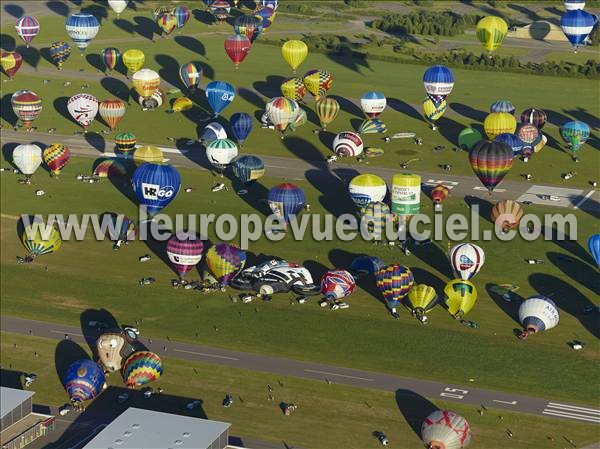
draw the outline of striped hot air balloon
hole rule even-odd
[[[336,135],[332,144],[332,149],[337,156],[344,157],[355,157],[360,155],[363,150],[363,142],[361,137],[356,133],[348,131],[344,131]]]
[[[176,17],[177,23],[177,30],[181,30],[189,20],[191,17],[191,12],[189,8],[183,5],[178,5],[172,10],[172,14]]]
[[[50,254],[58,250],[62,245],[62,241],[60,233],[55,226],[44,223],[40,218],[36,218],[33,223],[25,227],[21,236],[21,240],[27,251],[27,255],[24,259],[25,262],[31,262],[37,257],[44,255]]]
[[[333,76],[330,72],[323,70],[311,70],[304,74],[303,81],[308,91],[314,96],[316,102],[322,97],[325,96],[327,92],[331,87],[333,83]]]
[[[145,54],[141,50],[137,49],[129,49],[124,52],[122,56],[122,60],[124,65],[128,70],[128,74],[132,74],[140,70],[143,66],[145,62]]]
[[[224,47],[227,54],[234,64],[235,68],[239,68],[239,64],[244,61],[249,52],[251,48],[251,41],[244,35],[234,34],[225,39]]]
[[[219,243],[209,248],[206,254],[206,264],[210,273],[217,281],[220,285],[225,286],[241,271],[245,264],[246,260],[246,252],[233,245],[225,243]]]
[[[455,79],[451,70],[445,66],[441,65],[435,65],[426,70],[423,76],[423,81],[426,93],[437,108],[440,105],[452,91]]]
[[[289,125],[294,122],[300,109],[298,104],[293,100],[283,97],[275,97],[266,106],[266,112],[270,121],[275,127],[278,130],[282,133],[282,138],[284,133]]]
[[[520,119],[521,124],[525,124],[528,123],[533,125],[540,130],[543,128],[547,121],[547,115],[544,111],[540,109],[531,108],[527,109],[521,114]]]
[[[522,149],[521,151],[524,156],[529,156],[533,153],[534,147],[542,140],[542,135],[540,131],[534,125],[530,124],[521,124],[517,130],[516,135],[522,143]]]
[[[303,63],[306,58],[308,54],[308,46],[303,41],[297,40],[287,40],[282,46],[281,51],[283,59],[285,60],[292,69],[295,75],[298,67]]]
[[[69,161],[71,153],[67,146],[60,144],[53,144],[45,149],[43,152],[43,160],[50,170],[52,176],[58,176],[62,170],[67,164]]]
[[[238,148],[235,142],[229,139],[217,139],[210,143],[206,148],[206,154],[209,161],[214,167],[220,170],[224,170],[238,154]]]
[[[21,121],[25,129],[27,130],[31,129],[32,122],[38,117],[42,110],[42,101],[39,96],[32,91],[28,90],[20,90],[11,95],[11,103],[14,113]]]
[[[158,355],[149,351],[138,351],[130,355],[123,364],[123,368],[122,370],[124,382],[128,388],[133,388],[141,386],[156,380],[161,377],[163,370],[162,361]]]
[[[579,121],[570,121],[560,127],[560,133],[562,138],[569,146],[572,153],[576,153],[585,142],[586,142],[590,135],[590,127],[586,123]]]
[[[102,50],[102,58],[105,65],[110,73],[116,67],[118,63],[121,58],[121,53],[119,49],[114,47],[109,47]]]
[[[372,119],[368,119],[362,122],[358,130],[357,130],[359,134],[383,134],[387,132],[387,127],[385,123],[380,119],[374,118]]]
[[[119,99],[110,99],[102,101],[99,105],[98,110],[101,117],[106,124],[110,127],[111,131],[115,129],[125,114],[126,110],[126,103]]]
[[[189,62],[185,64],[182,64],[179,70],[179,75],[182,82],[185,87],[192,90],[198,88],[200,84],[202,73],[202,67],[199,63]]]
[[[98,363],[88,359],[82,359],[72,363],[67,369],[63,381],[65,389],[72,403],[81,403],[94,398],[101,393],[105,382],[105,375],[103,370]]]
[[[234,29],[236,34],[245,36],[251,41],[249,42],[254,42],[258,36],[262,33],[262,20],[256,16],[246,15],[241,15],[236,18],[234,22]]]
[[[435,122],[443,116],[447,109],[447,103],[444,99],[437,107],[434,103],[430,98],[426,98],[422,104],[423,114],[426,120],[430,123],[433,130],[437,129]]]
[[[268,193],[267,198],[269,206],[275,216],[287,223],[289,223],[294,217],[300,213],[306,204],[306,200],[304,192],[300,187],[290,183],[283,183],[272,188]]]
[[[243,155],[235,158],[231,163],[234,175],[243,183],[248,186],[255,182],[263,176],[265,172],[264,162],[259,157],[251,155]]]
[[[177,26],[178,21],[176,17],[172,14],[169,11],[160,15],[156,20],[158,26],[165,36],[169,36]]]
[[[36,18],[32,16],[24,16],[19,18],[16,22],[15,27],[17,35],[21,38],[26,45],[27,48],[29,48],[31,42],[39,33],[40,29],[40,25]]]
[[[498,49],[501,45],[508,32],[508,24],[502,18],[495,16],[488,16],[481,19],[476,26],[476,36],[486,50],[492,52]]]
[[[510,101],[511,100],[497,100],[490,105],[490,111],[491,113],[498,112],[506,112],[504,113],[514,114],[514,113],[516,109]]]
[[[251,116],[244,112],[233,114],[230,119],[231,130],[233,135],[242,147],[243,144],[250,134],[253,128],[253,120]]]
[[[164,159],[163,153],[159,148],[152,146],[143,146],[138,148],[134,151],[133,158],[136,165],[139,166],[147,162],[154,164],[162,164]]]
[[[175,270],[182,281],[185,274],[192,270],[200,261],[202,257],[204,249],[203,242],[195,235],[191,233],[177,233],[168,240],[166,248],[167,255]]]
[[[79,12],[81,13],[70,14],[67,18],[66,23],[66,32],[80,50],[83,53],[90,43],[97,35],[99,28],[99,23],[95,16],[91,14]]]
[[[361,234],[363,229],[367,231],[369,236],[376,240],[380,240],[384,234],[387,223],[392,221],[394,217],[389,206],[383,202],[370,202],[360,210],[360,216]]]
[[[515,117],[511,114],[504,112],[492,112],[486,116],[483,124],[485,132],[490,140],[494,139],[497,135],[505,133],[515,133],[517,125]]]
[[[391,311],[395,313],[395,309],[412,288],[414,285],[414,278],[412,272],[408,267],[397,264],[391,264],[379,270],[375,274],[377,286]]]
[[[118,151],[125,153],[127,153],[135,149],[137,141],[136,137],[133,133],[127,132],[123,132],[115,135],[115,144]]]
[[[523,149],[525,144],[518,135],[509,133],[502,133],[494,138],[494,141],[502,142],[508,145],[512,149],[514,157],[515,156],[519,155]]]
[[[208,83],[205,90],[207,100],[216,117],[235,99],[235,88],[229,83],[221,81],[213,81]]]
[[[424,324],[429,320],[425,314],[437,304],[439,298],[434,288],[424,284],[418,284],[413,287],[405,298],[403,304],[410,310],[412,315]]]
[[[64,63],[69,57],[71,53],[71,47],[67,42],[61,41],[56,42],[52,43],[49,49],[49,53],[51,58],[59,70],[61,70]]]
[[[453,246],[449,251],[448,256],[453,270],[458,278],[465,280],[469,280],[477,274],[485,263],[485,253],[481,247],[471,243],[463,243]]]
[[[315,103],[315,111],[319,119],[322,129],[322,130],[326,130],[327,126],[334,121],[338,114],[340,107],[338,101],[333,98],[329,97],[324,97]]]
[[[20,68],[23,60],[22,55],[16,52],[0,52],[0,64],[3,70],[11,80]]]
[[[513,153],[511,148],[503,142],[483,140],[473,147],[469,154],[469,161],[474,172],[478,177],[482,183],[488,190],[490,195],[496,186],[501,182],[512,166],[513,162]]]
[[[282,82],[281,87],[281,92],[283,96],[289,99],[299,102],[303,101],[304,97],[306,93],[306,88],[302,80],[298,78],[288,78]]]
[[[115,158],[108,158],[110,159],[105,159],[98,163],[94,169],[93,174],[95,177],[102,178],[124,176],[127,174],[127,170],[123,162]]]
[[[511,200],[501,200],[494,205],[491,212],[491,221],[498,227],[505,231],[518,228],[520,222],[523,215],[523,210],[521,206],[518,202]]]
[[[579,46],[585,42],[592,31],[598,20],[597,17],[581,9],[567,11],[561,16],[560,25],[565,35],[574,48],[575,54]]]
[[[520,339],[525,339],[528,335],[552,329],[559,323],[559,310],[555,303],[550,299],[544,296],[533,296],[523,301],[520,306],[518,312],[519,320],[522,325],[524,330],[519,336]]]

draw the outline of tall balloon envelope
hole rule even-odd
[[[331,87],[333,83],[333,76],[330,72],[323,70],[311,70],[304,74],[303,81],[305,85],[307,90],[315,97],[315,101],[317,101],[326,94]]]
[[[246,113],[242,112],[233,114],[230,119],[230,123],[233,136],[234,136],[241,146],[250,134],[253,128],[253,120],[251,116]]]
[[[119,99],[111,99],[109,100],[105,100],[100,103],[98,109],[100,115],[104,122],[109,126],[111,130],[114,130],[125,114],[126,110],[125,102]]]
[[[513,160],[513,152],[511,148],[503,142],[483,140],[473,147],[469,153],[469,161],[474,172],[491,194],[495,187],[501,182],[512,166]]]
[[[450,249],[448,256],[452,267],[457,276],[464,280],[468,280],[475,276],[479,272],[485,261],[485,254],[482,248],[472,243],[462,243],[456,245]]]
[[[20,144],[12,151],[12,159],[14,164],[19,170],[23,174],[28,178],[32,176],[42,163],[42,150],[38,145],[32,144]]]
[[[282,46],[281,51],[283,59],[285,60],[292,69],[294,74],[295,74],[298,67],[303,63],[306,58],[308,54],[308,46],[303,41],[297,40],[287,40]]]
[[[67,109],[74,120],[78,123],[87,131],[87,129],[98,113],[99,103],[96,97],[92,95],[84,93],[79,93],[69,98],[67,105]]]
[[[92,39],[96,38],[99,28],[99,23],[95,16],[91,14],[79,12],[81,13],[70,14],[67,18],[66,23],[66,32],[80,50],[83,53],[88,46]]]
[[[361,100],[361,108],[368,118],[374,118],[378,116],[385,110],[387,103],[386,97],[383,93],[374,91],[370,91],[362,95]]]
[[[315,107],[315,111],[318,117],[323,130],[326,130],[327,125],[333,122],[337,116],[340,108],[338,101],[333,98],[329,97],[325,97],[316,102]]]
[[[145,60],[145,54],[141,50],[137,49],[129,49],[124,52],[122,56],[123,63],[127,69],[129,74],[134,73],[138,71],[143,67]]]
[[[117,15],[117,17],[126,9],[128,4],[128,0],[108,0],[108,4],[111,8]]]
[[[104,370],[94,361],[87,359],[82,359],[72,363],[67,369],[63,380],[64,386],[72,403],[80,403],[95,398],[102,390],[105,380]]]
[[[281,87],[281,92],[283,96],[294,101],[299,102],[303,101],[306,92],[306,88],[302,80],[298,78],[288,78],[282,82]]]
[[[262,21],[259,17],[247,15],[241,15],[236,18],[234,22],[234,27],[235,33],[239,35],[245,36],[251,41],[249,42],[254,42],[258,36],[262,33]]]
[[[220,170],[224,170],[238,154],[238,148],[234,141],[227,139],[218,139],[211,142],[206,148],[206,156],[210,163],[216,168]]]
[[[64,63],[69,57],[71,53],[71,48],[69,44],[63,41],[58,41],[52,43],[49,49],[49,53],[52,60],[55,64],[60,71]]]
[[[181,30],[189,20],[191,16],[191,12],[189,8],[183,5],[178,5],[173,9],[172,13],[175,17],[177,21],[177,30]]]
[[[475,304],[477,299],[477,290],[474,284],[467,280],[460,279],[456,279],[447,283],[444,289],[444,301],[449,312],[454,318],[461,319],[471,311]]]
[[[168,240],[166,250],[169,259],[181,279],[183,279],[186,273],[192,270],[201,260],[204,248],[202,240],[194,234],[190,233],[177,233]]]
[[[265,171],[264,162],[259,157],[251,155],[243,155],[235,158],[231,163],[234,175],[243,183],[248,186],[250,185],[263,176]]]
[[[285,223],[289,223],[292,219],[300,213],[306,204],[306,200],[304,192],[302,189],[295,185],[290,183],[283,183],[272,188],[268,193],[267,199],[269,206],[276,217],[283,220]]]
[[[33,121],[38,117],[42,110],[42,100],[35,92],[28,90],[17,90],[11,97],[11,104],[15,115],[22,121],[23,125],[26,130],[30,129]]]
[[[124,382],[128,388],[133,388],[144,385],[150,382],[157,380],[162,375],[163,371],[162,361],[158,355],[149,351],[138,351],[130,355],[123,364],[123,368],[122,370]]]
[[[237,69],[240,63],[245,59],[249,52],[251,48],[251,41],[244,35],[235,34],[230,36],[225,40],[224,45],[225,50],[227,54],[234,64],[235,68]]]
[[[169,165],[162,165],[150,163],[145,163],[136,169],[132,177],[132,186],[140,205],[145,207],[149,216],[153,216],[169,204],[177,195],[179,191],[181,183],[179,172],[173,167]]]
[[[391,264],[379,270],[375,274],[377,286],[386,301],[389,308],[393,311],[400,303],[400,302],[414,286],[414,278],[411,270],[407,267],[397,264]]]
[[[177,26],[177,19],[174,15],[169,12],[162,14],[158,17],[156,21],[159,28],[164,34],[165,36],[169,36]]]
[[[440,105],[452,91],[455,79],[451,70],[445,66],[441,65],[435,65],[426,70],[423,76],[423,81],[426,92],[428,96],[436,106]]]
[[[600,267],[600,234],[596,234],[589,237],[588,242],[588,248],[590,253],[594,259],[596,263],[597,266]]]
[[[3,70],[11,80],[18,71],[22,64],[22,55],[16,52],[0,52],[0,64]]]
[[[179,75],[182,82],[186,88],[191,89],[195,89],[199,87],[201,79],[202,73],[202,66],[198,63],[191,62],[181,65],[179,71]]]
[[[133,74],[132,79],[132,83],[137,93],[142,97],[146,98],[151,96],[160,86],[160,77],[158,73],[150,69],[144,68]]]
[[[575,53],[577,51],[578,47],[584,43],[593,29],[597,22],[597,17],[581,9],[566,11],[560,18],[560,25],[565,35],[574,48]]]
[[[206,87],[205,91],[208,102],[216,117],[235,99],[235,89],[231,84],[221,81],[211,81]]]
[[[563,140],[569,145],[571,152],[576,153],[582,145],[586,142],[590,135],[590,127],[586,123],[579,121],[570,121],[560,127],[560,133]]]
[[[31,42],[39,33],[40,29],[40,25],[36,18],[32,16],[22,16],[16,21],[15,28],[17,35],[21,38],[28,49]]]
[[[225,243],[219,243],[209,248],[206,254],[206,263],[209,270],[220,285],[228,285],[231,280],[241,271],[245,264],[246,258],[246,252],[233,245]]]
[[[431,449],[461,449],[467,447],[471,440],[471,431],[468,422],[461,416],[452,411],[442,410],[436,410],[426,417],[421,428],[421,437],[424,444]]]
[[[50,170],[52,176],[58,176],[64,167],[66,166],[70,159],[70,151],[67,146],[60,144],[54,144],[44,149],[43,154],[43,158],[44,162]]]
[[[497,135],[505,133],[515,133],[517,125],[516,119],[512,114],[505,112],[493,112],[488,114],[484,120],[484,130],[489,139],[494,139]]]
[[[492,52],[498,49],[501,45],[508,32],[508,25],[502,18],[495,16],[488,16],[481,19],[476,26],[476,36],[486,50]]]
[[[518,311],[519,320],[523,327],[524,331],[520,336],[521,340],[525,338],[530,334],[540,332],[551,329],[557,325],[559,321],[559,311],[555,303],[549,298],[542,296],[533,296],[522,302]]]
[[[109,72],[113,70],[117,65],[121,57],[121,53],[118,48],[110,47],[103,49],[101,54],[103,61]]]
[[[283,97],[275,97],[266,106],[266,112],[268,115],[269,119],[273,124],[277,130],[281,131],[283,139],[283,134],[289,125],[294,122],[300,109],[298,104],[293,100]]]

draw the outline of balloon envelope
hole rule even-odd
[[[121,58],[121,53],[119,49],[113,47],[109,47],[102,50],[102,58],[105,65],[109,71],[112,71],[116,66]]]
[[[283,96],[287,98],[298,102],[302,101],[304,97],[306,92],[306,88],[303,82],[300,78],[290,78],[281,83],[281,92]]]
[[[515,133],[517,125],[516,119],[513,115],[506,112],[492,112],[485,118],[483,126],[484,126],[484,130],[490,140],[491,140],[500,134],[507,133]]]
[[[600,267],[600,234],[596,234],[589,237],[588,242],[588,248],[597,265]]]
[[[359,156],[363,150],[363,141],[359,134],[350,131],[346,131],[337,134],[333,142],[333,150],[336,155],[342,157],[352,157]]]
[[[134,73],[140,70],[143,66],[145,61],[145,57],[144,53],[140,50],[136,49],[129,49],[124,52],[122,56],[123,63],[127,69],[129,73]]]
[[[333,76],[331,73],[324,70],[310,70],[303,76],[303,81],[308,91],[314,96],[316,101],[323,97],[331,87],[333,82]]]
[[[362,95],[361,100],[361,107],[364,113],[370,118],[375,118],[385,110],[387,103],[386,97],[383,93],[374,91],[370,91]]]
[[[235,34],[230,36],[225,40],[224,45],[225,50],[227,54],[234,64],[237,69],[239,65],[245,59],[249,52],[251,48],[251,42],[249,38],[244,35]]]
[[[50,170],[53,175],[57,176],[67,164],[69,162],[71,153],[69,149],[65,145],[59,144],[53,144],[45,149],[43,152],[43,158],[44,162]]]
[[[471,311],[474,306],[477,299],[477,291],[474,285],[469,281],[460,279],[456,279],[447,283],[444,289],[444,300],[447,308],[450,314],[457,319],[461,319]]]
[[[382,202],[387,193],[387,186],[384,180],[379,176],[371,174],[364,174],[354,177],[349,184],[349,193],[351,198],[356,205],[362,208],[372,202]]]
[[[11,80],[21,67],[23,58],[20,53],[14,52],[0,52],[0,64],[3,70]]]
[[[125,102],[119,99],[112,99],[108,100],[104,100],[99,104],[98,111],[101,117],[105,123],[109,126],[111,130],[114,130],[125,114],[126,110],[126,106]]]
[[[408,293],[414,284],[414,278],[411,270],[407,267],[397,264],[391,264],[379,270],[375,274],[377,286],[387,303],[389,308],[395,308]]]
[[[540,109],[531,108],[524,110],[520,117],[520,122],[523,124],[527,123],[532,124],[537,128],[541,130],[547,121],[547,115],[544,111]]]
[[[590,133],[590,127],[586,123],[579,121],[570,121],[561,126],[560,131],[561,136],[565,142],[569,144],[571,151],[575,152],[586,142],[589,137]]]
[[[24,41],[28,48],[30,43],[39,33],[40,29],[40,25],[36,18],[32,16],[22,16],[17,20],[15,25],[15,29],[20,38]]]
[[[206,263],[209,270],[219,284],[226,285],[241,271],[244,266],[246,259],[246,252],[233,245],[225,243],[220,243],[209,248],[206,254]]]
[[[136,136],[132,133],[128,132],[123,132],[115,135],[115,144],[118,150],[125,153],[135,149],[137,142]]]
[[[491,104],[490,108],[490,112],[494,113],[495,112],[505,112],[513,115],[516,109],[510,101],[511,100],[498,100]]]
[[[356,285],[354,278],[348,271],[340,269],[336,269],[334,270],[329,270],[322,276],[321,283],[321,291],[325,298],[332,300],[339,300],[347,297],[351,295],[355,289]]]
[[[295,121],[300,109],[299,105],[293,100],[283,97],[274,97],[266,106],[266,112],[269,119],[276,129],[283,133],[291,123]]]
[[[193,269],[201,260],[204,248],[202,240],[194,234],[190,233],[177,233],[168,240],[166,250],[169,259],[179,276],[183,278],[185,274]]]
[[[82,359],[72,363],[67,369],[63,380],[64,386],[72,403],[80,403],[94,398],[101,392],[105,381],[105,376],[101,367],[94,361],[86,359]]]
[[[290,183],[284,183],[276,186],[269,190],[267,198],[268,203],[274,215],[288,223],[294,217],[300,213],[306,204],[306,198],[303,190],[295,185]]]
[[[28,90],[17,90],[11,97],[11,103],[14,113],[23,123],[24,129],[30,129],[33,121],[38,117],[42,110],[42,100],[35,92]]]
[[[520,154],[525,144],[518,135],[509,133],[502,133],[495,137],[493,141],[503,142],[511,148],[513,152],[513,156],[516,156]]]
[[[42,151],[40,147],[34,144],[20,144],[12,151],[12,159],[14,164],[23,175],[30,176],[38,169],[42,162]]]
[[[35,219],[33,224],[26,226],[21,237],[22,242],[28,252],[28,257],[31,258],[52,253],[59,249],[62,245],[62,240],[59,232],[54,226],[43,223],[40,219]]]
[[[465,150],[469,150],[476,144],[484,138],[479,131],[473,128],[465,128],[459,133],[458,138],[458,145],[461,149]]]
[[[67,106],[68,110],[73,119],[85,129],[87,129],[98,113],[99,105],[97,98],[92,95],[84,93],[79,93],[68,99]]]
[[[217,139],[210,143],[206,148],[206,154],[209,161],[215,168],[223,169],[230,164],[233,159],[238,155],[238,147],[231,139]]]
[[[494,188],[501,182],[512,166],[513,160],[513,153],[511,148],[503,142],[483,140],[473,147],[469,154],[469,161],[474,172],[491,194]]]
[[[258,157],[250,155],[243,155],[235,158],[231,163],[234,175],[242,182],[247,185],[251,184],[264,175],[265,169],[263,161]]]
[[[173,167],[169,165],[161,165],[150,163],[145,163],[137,168],[132,177],[132,186],[140,205],[146,207],[148,215],[152,216],[168,205],[177,196],[181,183],[179,172]]]
[[[132,77],[132,83],[137,93],[142,97],[148,97],[157,90],[160,86],[160,77],[158,73],[154,71],[149,69],[143,68],[134,73]]]
[[[491,219],[494,224],[504,230],[514,229],[518,228],[520,222],[523,215],[523,210],[521,206],[518,202],[511,200],[501,200],[493,206],[491,214]]]
[[[233,86],[227,82],[217,81],[211,81],[206,88],[206,96],[209,104],[215,114],[215,117],[233,101],[235,97],[235,90]]]
[[[476,36],[486,50],[491,52],[499,48],[508,32],[508,25],[502,18],[495,16],[488,16],[481,19],[476,26]]]
[[[576,50],[589,36],[597,22],[597,17],[581,9],[576,9],[567,11],[560,17],[560,25],[566,37]]]
[[[200,137],[200,141],[201,141],[203,145],[207,146],[215,140],[220,139],[227,139],[227,133],[224,128],[220,123],[216,122],[210,122],[204,129]]]
[[[194,89],[199,87],[201,79],[202,73],[202,67],[199,63],[189,62],[181,66],[179,72],[180,78],[185,87],[189,89]]]
[[[426,70],[423,76],[423,81],[426,93],[433,102],[436,107],[440,105],[445,98],[452,92],[455,80],[452,72],[448,67],[441,65],[435,65]]]
[[[333,122],[337,116],[340,109],[340,106],[337,100],[329,97],[325,97],[316,102],[315,107],[315,111],[319,119],[321,125],[323,129],[326,129],[327,125]]]
[[[385,265],[381,259],[375,256],[362,255],[356,257],[352,262],[350,266],[350,270],[355,276],[359,275],[368,274],[373,274],[384,267]]]
[[[133,154],[133,158],[136,165],[139,166],[147,162],[157,164],[162,164],[164,157],[163,153],[159,148],[152,146],[143,146],[136,149]]]
[[[471,432],[469,424],[464,418],[452,411],[442,410],[436,410],[426,417],[421,428],[421,435],[423,443],[427,446],[433,449],[459,449],[467,447],[471,439]]]
[[[281,52],[283,59],[285,60],[295,73],[297,68],[303,63],[306,58],[308,54],[308,47],[303,41],[297,40],[288,40],[282,45]]]
[[[130,355],[123,364],[123,378],[125,383],[128,388],[133,388],[144,385],[160,378],[163,372],[162,361],[158,355],[149,351],[138,351]]]
[[[96,38],[99,28],[99,23],[95,16],[91,14],[79,12],[68,16],[66,22],[66,31],[69,36],[82,53],[87,48],[92,39]]]
[[[253,120],[251,116],[244,112],[233,114],[230,119],[231,130],[233,135],[240,144],[243,144],[250,134],[253,128]]]
[[[533,333],[548,330],[556,326],[559,321],[559,311],[555,303],[549,298],[542,296],[533,296],[522,302],[518,311],[519,320],[526,331]]]
[[[403,301],[404,305],[408,308],[415,317],[422,320],[425,314],[437,304],[438,296],[434,288],[424,284],[417,284],[408,293],[407,297]]]
[[[451,248],[448,254],[452,268],[458,277],[464,280],[468,280],[475,276],[479,272],[485,261],[485,254],[482,248],[472,243],[460,243]]]

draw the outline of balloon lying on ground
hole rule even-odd
[[[21,240],[27,251],[27,254],[25,260],[29,262],[40,256],[50,254],[58,250],[62,245],[62,240],[59,232],[54,225],[44,223],[41,219],[36,218],[33,223],[26,226],[21,236]]]
[[[103,371],[99,364],[89,359],[82,359],[72,363],[67,369],[63,381],[65,389],[72,403],[81,403],[94,398],[100,394],[105,383],[105,376]]]
[[[532,296],[521,303],[518,312],[519,320],[523,327],[523,333],[519,336],[522,340],[531,334],[551,329],[557,325],[559,321],[559,311],[555,303],[549,298],[542,296]]]
[[[132,177],[132,184],[134,192],[141,206],[144,206],[149,216],[153,216],[169,204],[177,195],[179,191],[181,183],[179,172],[173,167],[169,165],[161,165],[150,163],[145,163],[137,168]]]
[[[360,134],[385,134],[387,131],[387,127],[385,123],[379,119],[375,118],[373,119],[368,119],[363,122],[362,123],[357,131]]]
[[[163,372],[162,361],[158,355],[149,351],[138,351],[130,355],[123,364],[123,380],[128,388],[133,388],[147,384],[160,378]]]
[[[68,164],[71,155],[70,151],[67,146],[60,144],[54,144],[44,149],[43,154],[43,158],[44,162],[51,172],[51,176],[58,176],[61,172],[64,167]]]
[[[123,176],[127,174],[127,169],[119,159],[114,158],[110,158],[102,161],[95,166],[93,173],[94,176],[100,178],[108,178],[112,177]]]
[[[375,256],[364,255],[360,255],[355,258],[352,262],[350,266],[350,271],[355,278],[365,275],[372,275],[376,272],[385,267],[385,265],[381,259]]]
[[[477,291],[475,286],[469,281],[460,279],[456,279],[447,283],[444,289],[444,302],[450,314],[457,319],[461,319],[469,313],[475,305],[477,298]]]
[[[209,248],[206,254],[206,262],[208,269],[220,285],[225,286],[241,271],[245,264],[246,258],[246,252],[233,245],[225,243],[219,243]]]
[[[469,445],[471,438],[471,431],[468,422],[461,416],[452,411],[442,410],[436,410],[426,417],[421,428],[421,437],[424,444],[431,449],[462,449]]]
[[[184,112],[189,110],[193,108],[193,103],[191,99],[187,97],[179,97],[173,101],[171,109],[174,112]]]

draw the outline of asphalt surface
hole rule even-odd
[[[390,392],[401,390],[409,390],[427,398],[468,404],[478,407],[482,406],[516,412],[582,421],[588,423],[600,424],[600,409],[511,393],[486,390],[474,387],[476,380],[471,384],[466,386],[402,377],[394,375],[360,370],[265,355],[228,350],[202,345],[155,339],[142,338],[141,342],[153,351],[162,356],[232,367],[266,372],[277,375],[292,376]],[[81,329],[64,325],[4,316],[0,317],[0,329],[4,332],[9,332],[59,340],[67,337],[78,342],[95,342],[98,333],[83,335]]]

